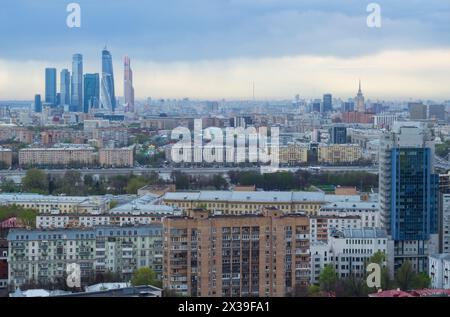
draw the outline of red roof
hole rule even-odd
[[[370,294],[369,296],[372,297],[424,297],[442,295],[446,295],[450,296],[450,290],[448,289],[423,289],[421,290],[415,290],[408,292],[403,291],[399,290],[391,290],[381,291],[377,293]]]

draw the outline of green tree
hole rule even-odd
[[[319,285],[310,285],[308,291],[308,297],[321,297],[322,293]]]
[[[415,285],[414,284],[416,281],[416,274],[413,270],[411,263],[409,261],[405,261],[398,270],[396,274],[396,280],[398,287],[402,290],[407,291],[413,289]]]
[[[156,277],[156,273],[150,268],[146,267],[138,269],[134,272],[131,280],[131,284],[134,286],[147,285],[152,285],[158,287],[162,286],[161,285],[161,281],[159,281]]]
[[[141,177],[133,177],[128,183],[126,189],[127,194],[137,194],[138,189],[139,189],[146,185],[146,180]]]
[[[414,288],[417,289],[422,289],[429,288],[431,284],[431,278],[425,273],[420,273],[416,275],[414,282]]]
[[[23,179],[22,182],[23,186],[23,190],[26,192],[44,194],[48,194],[49,182],[47,175],[41,170],[37,169],[31,169],[27,171],[26,175]]]
[[[20,190],[19,186],[16,184],[15,184],[13,180],[8,179],[4,181],[3,181],[0,187],[0,190],[5,193],[12,193],[19,192]]]
[[[337,274],[335,269],[333,265],[329,264],[324,267],[319,276],[319,281],[320,289],[323,291],[329,292],[335,289],[336,284],[338,280]]]

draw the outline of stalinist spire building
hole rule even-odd
[[[355,96],[355,100],[356,110],[359,112],[364,112],[366,111],[365,106],[365,102],[363,94],[361,88],[361,81],[359,81],[359,88],[356,98]]]

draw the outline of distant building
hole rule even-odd
[[[308,160],[308,148],[306,145],[298,144],[292,144],[285,146],[281,146],[279,150],[279,157],[280,163],[284,164],[293,165],[303,164],[307,162]]]
[[[100,89],[99,74],[84,74],[84,92],[83,109],[84,113],[88,113],[92,109],[98,109],[100,100]]]
[[[355,110],[355,103],[352,101],[347,101],[349,102],[344,102],[342,105],[341,112],[354,112]]]
[[[51,105],[52,106],[56,106],[57,82],[56,73],[56,69],[54,68],[46,68],[45,71],[45,101],[46,103]]]
[[[332,112],[333,110],[332,99],[332,95],[330,94],[324,94],[323,97],[323,107],[322,112]]]
[[[355,99],[356,111],[361,113],[365,113],[366,111],[365,102],[363,94],[361,88],[361,81],[359,81],[359,87],[357,95]]]
[[[429,112],[428,117],[429,119],[433,119],[439,121],[445,121],[446,119],[446,115],[445,106],[443,105],[430,105],[428,110]]]
[[[36,94],[34,100],[34,111],[37,113],[42,113],[42,105],[41,96],[40,94]]]
[[[369,124],[373,123],[373,119],[374,115],[371,113],[367,113],[355,111],[353,112],[345,112],[341,114],[343,123],[354,123]]]
[[[13,150],[1,147],[0,148],[0,162],[3,162],[6,167],[11,167],[12,165],[12,151]]]
[[[97,160],[95,153],[95,149],[91,147],[76,147],[72,145],[69,145],[65,147],[43,148],[26,148],[19,150],[19,165],[23,167],[32,166],[67,166],[71,164],[80,164],[84,166],[94,166]]]
[[[99,165],[106,167],[130,167],[134,166],[134,146],[124,148],[104,148],[99,150]]]
[[[70,82],[70,73],[68,69],[63,69],[60,74],[60,99],[60,104],[63,106],[69,106],[71,97],[70,90],[71,89]]]
[[[110,112],[114,112],[116,108],[116,101],[114,79],[113,66],[111,53],[106,48],[102,52],[102,67],[101,90],[101,108]]]
[[[409,103],[408,105],[410,116],[410,120],[425,120],[428,118],[427,113],[427,106],[421,103]]]
[[[8,244],[7,240],[0,238],[0,289],[5,289],[8,285]]]
[[[71,97],[70,112],[83,112],[83,82],[82,84],[83,78],[83,56],[80,54],[73,54],[72,67],[71,90]]]
[[[348,143],[347,140],[347,128],[344,126],[335,126],[331,128],[330,129],[330,143],[333,144],[344,144]]]
[[[398,119],[398,115],[396,114],[378,114],[380,115],[376,115],[373,117],[374,121],[374,128],[381,129],[390,129],[393,125]]]
[[[133,72],[131,68],[130,62],[130,58],[127,56],[125,56],[124,61],[124,98],[126,110],[129,112],[134,112],[134,102],[135,94],[133,84]]]
[[[318,161],[322,163],[330,164],[343,163],[352,163],[356,162],[362,158],[361,147],[356,144],[319,144],[318,153]]]

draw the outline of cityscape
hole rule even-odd
[[[426,2],[419,1],[397,15],[397,5],[384,1],[340,8],[321,0],[314,4],[239,1],[227,3],[195,1],[193,13],[182,3],[172,12],[164,4],[142,4],[162,14],[145,18],[136,7],[119,4],[104,11],[117,22],[116,31],[103,29],[104,17],[93,23],[93,12],[104,9],[101,1],[81,1],[51,6],[48,0],[34,10],[28,0],[21,0],[4,8],[11,17],[21,11],[60,12],[61,18],[26,34],[15,30],[7,36],[0,21],[0,34],[18,49],[0,47],[0,297],[216,297],[229,298],[316,297],[450,297],[450,42],[441,22],[450,16],[450,3],[435,0],[420,13]],[[315,26],[318,16],[343,22],[341,31],[330,25]],[[402,24],[416,17],[414,40],[404,35]],[[273,28],[254,31],[244,20],[260,24],[273,23]],[[301,29],[299,17],[308,20],[315,36]],[[29,41],[30,53],[16,40]],[[343,31],[340,45],[333,37]],[[294,43],[297,38],[308,42],[304,46]],[[117,16],[123,15],[130,21],[128,26]],[[37,14],[27,24],[44,17]],[[316,43],[329,40],[327,48]],[[364,48],[373,39],[373,49]],[[249,304],[246,310],[259,310]]]

